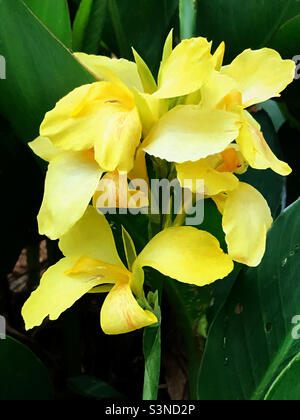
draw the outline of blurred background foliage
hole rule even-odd
[[[38,235],[35,218],[42,198],[46,166],[32,154],[26,144],[37,136],[42,117],[63,96],[76,87],[95,80],[73,57],[72,50],[133,60],[132,45],[156,74],[159,66],[164,40],[172,27],[176,44],[184,37],[203,36],[213,41],[214,50],[223,39],[226,44],[225,64],[246,48],[273,47],[285,58],[300,56],[300,0],[288,0],[140,0],[0,0],[0,53],[6,60],[6,80],[0,80],[0,170],[2,201],[2,248],[0,264],[0,314],[6,317],[9,339],[0,341],[0,399],[15,399],[142,398],[144,362],[142,350],[142,335],[140,331],[123,336],[107,337],[99,329],[99,311],[103,298],[93,295],[84,297],[57,322],[48,322],[26,334],[19,309],[36,286],[42,273],[60,257],[57,245]],[[157,282],[164,286],[162,334],[162,365],[158,399],[269,399],[287,396],[300,400],[300,386],[296,382],[293,395],[288,394],[289,384],[297,372],[300,344],[289,340],[289,320],[300,311],[299,265],[300,231],[300,208],[298,201],[278,218],[268,237],[268,250],[260,268],[244,270],[238,264],[230,277],[202,289],[157,277]],[[249,171],[242,177],[261,191],[268,201],[274,217],[299,197],[300,168],[298,150],[300,131],[300,82],[299,78],[286,90],[281,98],[252,109],[272,149],[292,166],[293,174],[286,180],[270,171]],[[205,218],[201,228],[214,233],[225,248],[224,235],[220,228],[220,216],[212,202],[206,199]],[[129,233],[146,231],[147,223],[143,216],[110,220],[118,239],[122,222]],[[143,247],[146,236],[141,234],[136,243],[137,248]]]

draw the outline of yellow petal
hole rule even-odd
[[[60,237],[70,229],[81,217],[84,213],[97,187],[102,172],[98,165],[84,153],[65,152],[60,154],[51,160],[46,177],[44,199],[38,217],[39,228],[40,234],[44,234],[53,239]]]
[[[201,89],[201,98],[202,96],[201,106],[208,108],[213,108],[217,107],[220,103],[229,93],[237,88],[237,84],[234,79],[231,78],[216,71],[213,71],[207,81]]]
[[[77,255],[78,256],[88,256],[91,258],[122,267],[124,266],[119,257],[111,229],[104,215],[99,214],[92,206],[89,206],[86,211],[83,217],[60,239],[59,246],[64,255],[69,256]]]
[[[209,233],[195,228],[187,227],[173,227],[165,229],[154,237],[146,246],[138,257],[137,262],[140,266],[151,266],[165,275],[184,283],[194,284],[198,286],[203,286],[225,277],[233,270],[233,263],[230,257],[222,251],[217,239]]]
[[[50,139],[46,137],[41,137],[41,136],[36,139],[28,144],[29,146],[35,154],[44,160],[48,162],[62,152],[61,150],[54,147]]]
[[[266,169],[270,168],[277,173],[283,176],[289,175],[292,171],[288,164],[278,159],[272,151],[265,140],[260,126],[257,122],[247,111],[243,111],[244,123],[237,138],[237,142],[243,155],[248,162],[250,166],[256,169]]]
[[[283,90],[293,81],[295,74],[295,63],[291,60],[283,60],[278,52],[272,49],[264,48],[259,50],[254,50],[248,49],[243,52],[228,66],[223,67],[221,70],[222,74],[228,75],[237,81],[239,88],[238,90],[242,92],[243,98],[243,104],[245,108],[255,104],[263,102],[273,97],[278,97]]]
[[[178,106],[170,111],[162,117],[143,143],[143,149],[149,154],[170,161],[181,163],[187,161],[196,161],[209,155],[220,152],[238,136],[240,124],[240,117],[238,114],[221,110],[213,110],[201,109],[200,107],[191,105]]]
[[[221,193],[217,195],[211,197],[212,199],[215,203],[217,207],[219,212],[223,215],[226,201],[227,200],[227,196],[226,193]]]
[[[248,184],[240,182],[238,188],[228,193],[223,212],[223,229],[226,235],[226,240],[228,247],[228,254],[236,261],[251,266],[256,266],[260,263],[265,251],[266,239],[267,230],[271,227],[272,221],[271,212],[265,199],[255,188]]]
[[[89,85],[84,85],[75,89],[57,103],[54,109],[46,113],[45,117],[40,128],[40,135],[43,137],[48,137],[55,147],[76,151],[81,150],[93,148],[95,134],[96,120],[97,115],[89,113],[84,118],[74,118],[73,116],[74,112],[80,107],[82,107],[95,91],[96,84]]]
[[[77,257],[64,258],[55,265],[49,268],[43,276],[40,284],[36,291],[34,291],[24,305],[22,310],[22,314],[25,324],[27,330],[40,325],[47,316],[52,320],[56,320],[64,311],[70,307],[87,292],[97,285],[101,284],[101,280],[90,277],[85,274],[71,277],[65,274],[75,263]]]
[[[98,163],[105,171],[112,172],[116,170],[129,172],[134,167],[134,158],[136,150],[140,142],[142,132],[142,128],[137,109],[125,109],[120,106],[119,109],[113,104],[102,109],[100,120],[98,121],[98,131],[99,136],[95,143],[95,158]]]
[[[111,58],[104,56],[90,55],[83,53],[75,53],[74,55],[89,71],[95,75],[98,80],[103,80],[110,81],[116,83],[120,80],[130,89],[135,88],[142,92],[143,90],[142,84],[139,76],[137,67],[136,63],[123,59],[119,59]]]
[[[153,96],[160,98],[171,98],[186,95],[199,89],[205,81],[209,74],[214,69],[214,63],[210,52],[211,48],[211,44],[204,38],[200,37],[182,41],[172,52],[161,68],[159,88]]]
[[[65,272],[66,275],[75,277],[79,275],[86,274],[91,278],[94,277],[98,277],[103,284],[109,283],[114,284],[120,281],[129,281],[132,275],[124,266],[122,267],[89,257],[90,256],[81,256],[71,268]]]
[[[108,82],[96,82],[76,89],[59,101],[54,109],[47,113],[40,129],[41,136],[49,138],[55,147],[74,151],[91,149],[95,146],[95,157],[101,167],[107,171],[114,171],[117,167],[121,170],[128,170],[132,169],[135,150],[140,141],[141,133],[141,125],[133,96],[127,88]]]
[[[141,145],[137,150],[135,158],[134,167],[130,173],[128,174],[128,178],[131,180],[138,179],[142,179],[148,183],[146,184],[149,184],[149,180],[146,161],[146,154],[142,148]]]
[[[128,282],[118,282],[109,293],[105,300],[101,310],[101,326],[104,332],[110,335],[126,333],[145,327],[158,322],[156,316],[151,312],[147,310],[143,310],[139,305],[133,295]]]
[[[218,194],[221,192],[232,190],[236,188],[238,184],[238,178],[229,172],[220,172],[210,166],[209,162],[205,159],[202,159],[196,162],[186,162],[176,165],[177,172],[177,176],[182,186],[184,186],[184,180],[193,180],[193,192],[196,193],[196,180],[204,179],[204,194],[210,196]]]

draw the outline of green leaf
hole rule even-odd
[[[268,235],[266,253],[261,264],[258,268],[251,268],[241,272],[225,305],[220,312],[210,331],[204,357],[199,380],[199,400],[262,400],[268,395],[270,388],[278,376],[287,365],[300,351],[300,340],[295,339],[292,333],[294,328],[293,318],[300,313],[300,289],[299,284],[300,256],[300,199],[278,217]]]
[[[106,22],[106,27],[104,41],[112,50],[118,56],[132,60],[133,58],[131,48],[132,46],[138,52],[148,65],[153,74],[157,73],[162,54],[162,46],[171,28],[171,21],[178,6],[178,0],[109,0],[109,9],[111,20]]]
[[[128,268],[131,272],[132,271],[133,265],[137,257],[135,246],[133,241],[131,237],[124,227],[122,225],[122,236],[123,244],[127,262]]]
[[[33,140],[38,134],[40,125],[46,112],[53,108],[58,100],[75,88],[81,85],[93,82],[94,78],[72,55],[36,18],[25,5],[22,1],[0,0],[0,7],[1,22],[0,31],[0,55],[5,56],[7,68],[7,80],[0,80],[0,111],[10,122],[18,136],[26,142]]]
[[[300,23],[300,14],[297,15],[283,24],[275,34],[270,43],[273,48],[274,48],[282,54],[287,58],[291,58],[294,56],[299,54],[300,33],[299,29]]]
[[[262,109],[267,112],[273,123],[276,132],[280,131],[279,130],[283,125],[286,121],[286,118],[283,113],[278,104],[275,100],[268,100],[260,105],[261,109]]]
[[[155,327],[148,327],[144,329],[143,345],[145,361],[145,370],[144,381],[143,396],[143,400],[156,400],[157,398],[159,381],[160,377],[161,353],[161,326]]]
[[[291,123],[299,128],[299,122],[297,123],[299,119],[300,107],[299,103],[300,87],[299,71],[300,55],[299,47],[300,39],[299,24],[300,26],[300,13],[298,15],[289,20],[282,25],[271,41],[271,47],[274,48],[280,52],[284,58],[295,59],[297,66],[297,78],[283,93],[282,97],[286,101],[289,110],[295,118],[291,118]]]
[[[181,39],[186,39],[191,38],[195,36],[196,29],[197,9],[198,4],[198,0],[179,0],[179,8],[180,30],[180,35]]]
[[[272,385],[265,398],[265,400],[294,400],[296,401],[300,399],[300,385],[299,381],[300,369],[300,352],[294,358],[282,371],[276,379]]]
[[[160,376],[161,362],[161,311],[160,307],[162,298],[163,284],[165,277],[160,273],[155,270],[151,269],[151,287],[153,291],[149,291],[147,298],[148,304],[151,308],[146,308],[153,311],[158,320],[158,323],[144,329],[143,340],[143,349],[145,361],[144,383],[143,390],[143,400],[155,400],[157,399]]]
[[[274,35],[283,23],[300,13],[300,2],[293,0],[272,0],[272,6],[268,1],[249,0],[242,2],[239,0],[201,0],[197,17],[197,31],[198,35],[204,36],[212,40],[217,44],[224,40],[226,44],[226,62],[231,61],[234,57],[245,49],[249,48],[256,49],[269,45]]]
[[[69,387],[73,392],[88,398],[96,399],[100,400],[101,399],[114,399],[121,400],[126,398],[111,386],[108,383],[104,382],[97,378],[86,375],[80,375],[82,376],[73,377],[68,379],[68,383]]]
[[[5,341],[0,339],[0,400],[52,400],[54,395],[53,388],[49,375],[45,367],[32,351],[18,341],[10,337],[6,337]]]
[[[147,65],[137,52],[133,49],[133,53],[135,61],[137,65],[138,72],[143,86],[145,93],[153,94],[157,89],[157,85],[150,70]]]
[[[71,40],[72,42],[70,17],[67,2],[66,0],[23,0],[32,11],[55,36],[64,43],[67,47],[71,48]]]
[[[73,28],[73,50],[85,52],[89,54],[96,54],[99,52],[103,28],[106,16],[107,6],[107,0],[82,0],[74,21]]]

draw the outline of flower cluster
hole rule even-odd
[[[46,114],[40,128],[40,136],[30,144],[33,151],[49,163],[44,198],[38,218],[40,232],[52,239],[60,239],[59,246],[65,257],[45,273],[39,286],[24,305],[23,316],[28,329],[41,324],[48,315],[53,321],[85,293],[108,293],[101,311],[101,326],[107,334],[124,333],[156,323],[158,319],[145,299],[143,288],[144,278],[143,267],[149,266],[181,282],[203,286],[225,277],[233,270],[234,261],[256,267],[264,256],[267,232],[272,223],[271,212],[263,196],[251,185],[239,181],[238,175],[247,171],[248,166],[257,169],[271,169],[284,177],[291,172],[290,167],[275,156],[264,139],[260,126],[247,110],[251,106],[278,96],[294,78],[296,64],[290,60],[283,60],[277,52],[267,48],[243,51],[230,65],[223,66],[225,47],[223,42],[212,55],[212,45],[203,37],[183,41],[173,49],[172,32],[165,43],[157,82],[141,57],[134,51],[135,62],[80,53],[73,54],[98,81],[77,88],[59,101],[53,110]],[[192,227],[169,224],[150,240],[141,253],[135,256],[126,268],[118,255],[109,223],[90,203],[104,179],[114,179],[117,175],[127,173],[128,179],[139,178],[148,181],[146,158],[162,164],[168,161],[182,186],[186,178],[195,181],[203,178],[205,198],[213,199],[222,215],[222,224],[228,249],[225,254],[218,241],[208,232]]]

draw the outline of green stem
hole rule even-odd
[[[161,312],[160,308],[163,288],[163,276],[157,273],[157,275],[154,274],[152,285],[152,288],[155,293],[149,293],[148,300],[151,305],[153,310],[157,317],[158,323],[152,326],[145,328],[143,338],[143,348],[145,360],[145,368],[143,394],[143,400],[157,400],[160,377],[161,365]]]
[[[196,34],[196,28],[197,6],[197,0],[179,0],[179,7],[180,29],[180,35],[181,39],[188,39],[194,37]]]
[[[158,395],[158,390],[160,375],[161,353],[161,327],[159,326],[157,327],[149,327],[145,328],[144,332],[143,341],[143,345],[145,360],[145,370],[144,381],[143,396],[143,400],[156,400]]]
[[[151,283],[151,288],[153,292],[157,292],[155,300],[155,313],[159,312],[159,316],[156,317],[159,319],[159,324],[145,328],[143,338],[143,349],[145,361],[144,386],[143,387],[143,400],[157,400],[160,377],[161,363],[161,320],[160,307],[162,298],[163,286],[163,278],[157,278],[161,276],[159,273],[153,275]],[[153,235],[153,225],[149,219],[150,229],[149,241]],[[149,306],[149,302],[145,302],[145,307]],[[155,224],[155,230],[157,227]],[[151,296],[155,296],[155,294]]]

